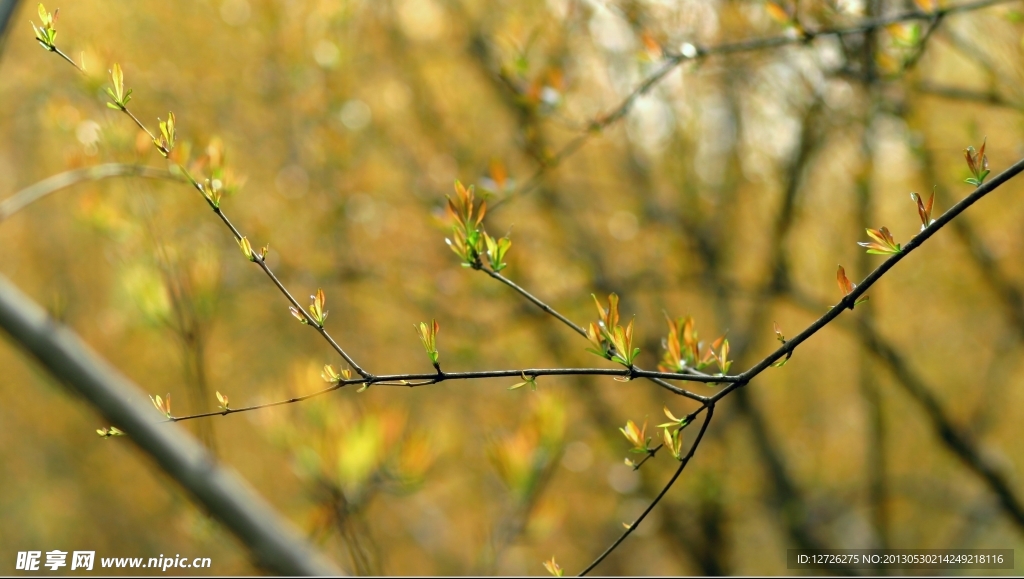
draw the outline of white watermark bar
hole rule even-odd
[[[968,570],[981,570],[1014,569],[1014,549],[788,549],[787,554],[787,569],[879,569]]]

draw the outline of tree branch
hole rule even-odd
[[[0,327],[19,345],[35,358],[49,373],[81,395],[105,418],[129,435],[131,441],[155,461],[166,474],[176,481],[244,543],[258,563],[276,573],[284,575],[335,575],[341,571],[306,544],[291,524],[276,514],[271,507],[232,471],[217,464],[210,454],[180,428],[155,425],[152,407],[135,385],[91,350],[74,332],[51,319],[40,307],[16,288],[4,277],[0,275]]]
[[[976,10],[1007,3],[1014,0],[981,0],[925,12],[917,9],[879,18],[869,19],[855,25],[817,30],[803,28],[802,33],[740,41],[705,47],[688,44],[685,52],[667,53],[664,61],[656,70],[637,85],[617,106],[588,122],[585,130],[572,139],[541,165],[536,170],[518,189],[491,205],[492,212],[511,198],[523,195],[535,189],[540,183],[547,172],[556,167],[581,148],[591,138],[627,115],[639,98],[647,93],[677,67],[686,62],[697,62],[716,55],[727,55],[771,49],[791,45],[808,43],[817,38],[832,36],[841,37],[868,32],[893,24],[911,21],[931,21],[936,24],[948,15]],[[929,37],[937,26],[932,26],[928,31]]]
[[[68,171],[54,175],[21,190],[0,202],[0,223],[31,204],[55,192],[86,181],[95,181],[113,177],[137,176],[146,178],[185,181],[166,170],[140,165],[113,163],[99,165]]]
[[[638,528],[641,523],[660,501],[674,484],[694,455],[705,434],[714,412],[714,403],[709,403],[703,423],[687,455],[681,459],[677,469],[661,491],[637,519],[629,526],[627,530],[586,568],[578,576],[585,576],[598,565],[612,552],[634,531]]]
[[[852,309],[856,301],[875,283],[899,262],[955,218],[976,202],[1017,175],[1024,171],[1024,159],[1022,159],[979,187],[940,216],[902,247],[901,251],[887,259],[873,271],[857,286],[831,309],[803,331],[739,376],[740,380],[711,397],[711,401],[716,402],[726,396],[733,390],[744,385],[780,359],[795,349],[798,345],[812,336],[840,315],[846,309]]]

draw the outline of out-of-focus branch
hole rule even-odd
[[[185,432],[173,426],[155,424],[153,408],[135,385],[86,346],[74,332],[50,319],[41,308],[0,275],[0,327],[51,374],[83,397],[108,421],[123,431],[172,478],[188,491],[198,503],[219,520],[247,546],[256,562],[275,573],[285,575],[336,575],[341,571],[304,542],[292,526],[273,511],[271,507],[233,472],[217,464],[211,456]]]
[[[920,61],[930,44],[929,41],[942,24],[943,20],[943,16],[937,15],[930,21],[927,29],[922,37],[917,43],[913,52],[907,59],[905,59],[897,76],[903,76],[910,72],[917,64]],[[873,30],[870,36],[876,36],[877,30]]]
[[[2,55],[3,47],[7,32],[12,21],[12,18],[19,4],[19,0],[0,0],[0,55]]]
[[[938,36],[967,58],[973,62],[979,70],[984,72],[990,88],[1001,84],[1006,88],[1016,92],[1018,101],[1024,95],[1017,84],[1009,81],[1016,77],[1014,69],[1004,65],[1005,58],[991,55],[978,45],[975,38],[971,35],[962,34],[956,28],[946,27],[939,31]]]
[[[893,345],[881,335],[869,321],[858,317],[852,320],[853,328],[864,346],[890,371],[897,382],[921,406],[933,427],[946,446],[972,471],[977,474],[998,499],[1004,511],[1019,530],[1024,531],[1024,503],[1011,486],[1005,475],[987,460],[975,440],[949,417],[932,390],[919,375],[915,373]],[[819,311],[823,304],[794,289],[790,294],[794,303],[809,311]]]
[[[931,82],[922,82],[913,86],[913,90],[919,93],[950,100],[976,103],[1017,110],[1024,109],[1024,105],[1006,98],[1001,95],[994,90],[980,91]]]
[[[954,221],[951,225],[953,231],[967,250],[983,279],[996,295],[1008,319],[1024,340],[1024,292],[1008,278],[999,266],[991,250],[968,220],[962,218]],[[939,204],[947,204],[951,202],[952,196],[946,187],[940,183],[934,157],[927,146],[918,146],[913,149],[921,163],[922,174],[928,183],[935,183],[935,196]]]
[[[851,310],[864,293],[898,263],[976,202],[1019,174],[1024,170],[1024,159],[1021,159],[993,178],[977,188],[970,194],[941,215],[903,246],[899,253],[892,255],[876,268],[824,315],[814,322],[803,331],[789,340],[775,351],[738,376],[740,380],[711,397],[710,401],[715,402],[727,396],[734,390],[743,386],[770,366],[790,353],[800,344],[829,324],[846,310]]]
[[[700,46],[688,44],[678,53],[666,52],[666,57],[660,66],[642,81],[612,109],[588,122],[585,130],[573,138],[554,154],[549,156],[521,186],[512,193],[491,205],[492,212],[509,199],[534,190],[540,183],[546,173],[556,167],[581,148],[591,138],[627,115],[638,99],[647,93],[680,65],[687,62],[697,62],[712,56],[727,55],[771,49],[798,44],[806,44],[820,37],[842,37],[870,32],[892,24],[913,21],[932,21],[933,25],[928,32],[929,37],[942,19],[951,14],[972,11],[1010,2],[1012,0],[982,0],[938,9],[929,13],[917,9],[883,17],[870,19],[851,26],[815,30],[805,27],[797,34],[746,40],[712,46]]]
[[[772,251],[767,258],[768,267],[753,307],[746,322],[746,331],[734,339],[736,360],[741,359],[756,344],[756,337],[762,335],[775,299],[789,284],[787,249],[800,194],[813,160],[825,137],[820,125],[823,102],[816,96],[801,116],[801,129],[794,153],[784,168],[784,180],[781,204],[775,217],[770,236],[765,245]],[[766,500],[779,517],[794,544],[805,549],[824,548],[809,520],[805,497],[787,467],[784,452],[775,441],[768,423],[756,399],[745,388],[736,392],[736,408],[749,425],[752,442],[771,482]],[[704,263],[716,289],[726,287],[724,264],[719,260]],[[730,327],[735,316],[725,291],[716,291],[715,297],[720,314],[728,318],[726,325]],[[840,570],[849,574],[848,568]]]
[[[886,365],[904,388],[921,406],[937,433],[949,449],[961,459],[969,469],[976,473],[997,497],[1007,515],[1020,531],[1024,531],[1024,504],[1010,485],[1005,475],[986,459],[977,444],[965,431],[954,424],[928,386],[913,372],[905,361],[892,346],[880,339],[879,333],[867,322],[858,318],[857,325],[858,331],[866,347]]]
[[[867,425],[866,442],[867,453],[865,475],[866,479],[868,507],[878,540],[877,547],[886,549],[889,545],[890,527],[888,477],[886,465],[886,427],[882,395],[874,375],[869,352],[862,346],[858,355],[859,374],[858,379],[861,395],[863,399]],[[856,224],[875,223],[873,207],[875,167],[874,157],[877,150],[877,131],[876,123],[879,99],[877,85],[865,85],[864,89],[869,99],[868,110],[863,124],[860,151],[860,167],[855,178],[856,204]],[[857,273],[862,276],[871,270],[870,255],[863,251],[858,257]],[[869,308],[862,315],[869,322],[874,318],[874,310]]]
[[[113,177],[121,177],[134,176],[147,178],[172,180],[184,182],[184,179],[177,177],[167,170],[140,165],[109,163],[64,172],[54,175],[25,188],[0,202],[0,223],[27,206],[51,194],[63,189],[83,182],[100,180]]]

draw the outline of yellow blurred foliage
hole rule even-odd
[[[410,324],[438,320],[437,360],[444,371],[621,366],[587,353],[588,340],[451,254],[444,241],[471,243],[471,210],[458,238],[444,209],[455,182],[476,186],[493,252],[507,248],[503,274],[602,340],[590,295],[618,294],[644,369],[662,360],[665,319],[692,315],[706,337],[729,336],[723,351],[737,374],[776,349],[773,320],[792,337],[838,302],[836,266],[855,284],[885,258],[863,253],[864,229],[883,227],[905,245],[921,228],[910,192],[935,193],[935,218],[973,190],[962,151],[986,140],[994,177],[1021,155],[1022,23],[1015,4],[878,24],[867,33],[824,34],[877,16],[945,10],[952,2],[880,3],[786,3],[369,0],[201,0],[118,3],[83,0],[61,7],[55,45],[87,70],[81,75],[29,36],[35,6],[22,1],[0,48],[0,201],[57,172],[109,163],[170,167],[150,136],[105,104],[115,61],[132,91],[129,108],[220,205],[250,244],[304,307],[308,296],[331,312],[323,324],[354,359],[376,375],[435,371]],[[941,231],[871,288],[871,299],[798,347],[790,360],[723,400],[694,459],[652,516],[595,571],[601,574],[784,574],[787,547],[1023,548],[1024,524],[944,439],[914,383],[926,389],[948,420],[980,448],[980,462],[1022,498],[1024,374],[1022,182],[1015,178]],[[622,459],[640,460],[618,428],[659,417],[664,406],[683,417],[698,406],[646,381],[587,376],[543,376],[536,387],[507,391],[517,377],[338,390],[294,404],[182,422],[343,567],[364,574],[528,574],[585,568],[657,494],[679,464],[665,449],[633,473]],[[232,410],[323,391],[323,365],[348,366],[314,331],[292,319],[287,301],[246,257],[199,193],[185,183],[132,177],[86,182],[49,195],[0,223],[0,270],[151,394],[174,395],[176,416],[219,411],[218,396],[229,396]],[[11,566],[18,550],[95,550],[98,557],[211,556],[215,575],[258,573],[241,547],[122,436],[97,437],[98,417],[4,340],[0,347],[0,562]],[[715,54],[714,47],[754,38],[782,38],[782,44]],[[681,434],[685,455],[701,420]],[[684,385],[704,396],[723,386]]]

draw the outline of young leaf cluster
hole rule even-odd
[[[627,420],[625,427],[621,427],[620,431],[623,435],[634,447],[630,450],[631,453],[646,454],[650,454],[651,450],[649,446],[651,438],[646,436],[646,432],[647,424],[645,420],[643,427],[639,427],[631,420]]]
[[[259,253],[254,252],[250,242],[245,236],[244,236],[236,240],[244,256],[251,262],[256,262],[258,258],[262,262],[266,257],[269,250],[269,245],[264,246]],[[299,312],[292,307],[293,315]]]
[[[553,576],[557,577],[561,577],[564,575],[564,571],[556,561],[554,555],[550,560],[544,561],[543,564],[544,568]]]
[[[713,362],[717,363],[719,369],[722,374],[727,373],[732,361],[728,360],[729,344],[724,335],[715,340],[701,353],[703,346],[694,327],[694,319],[689,316],[678,318],[674,321],[666,314],[669,331],[667,336],[663,341],[664,353],[657,369],[663,372],[683,372],[687,369],[702,370]]]
[[[776,334],[776,338],[781,344],[785,345],[787,341],[781,330],[781,329],[777,322],[774,322],[774,333]],[[792,349],[787,353],[786,357],[772,364],[773,367],[781,367],[785,365],[789,360],[792,356]]]
[[[973,146],[969,146],[964,150],[965,154],[965,158],[972,176],[964,181],[977,187],[981,185],[990,173],[988,166],[988,160],[985,154],[986,142],[984,139],[979,151],[975,150]]]
[[[619,324],[618,299],[617,294],[613,293],[608,296],[608,308],[603,307],[597,297],[592,294],[599,316],[599,322],[591,322],[586,331],[586,336],[594,347],[586,350],[596,355],[619,363],[627,367],[632,367],[633,363],[640,352],[640,347],[633,347],[633,339],[634,319],[624,328]]]
[[[680,461],[682,460],[682,440],[681,431],[688,425],[690,421],[689,417],[679,418],[674,415],[666,406],[663,411],[670,421],[657,426],[662,429],[664,447],[668,448],[674,458]]]
[[[166,158],[174,147],[176,142],[175,119],[173,112],[169,112],[168,117],[166,121],[158,119],[160,134],[155,140],[154,143],[163,156]]]
[[[218,391],[215,392],[218,403],[218,407],[226,411],[230,410],[229,404],[229,400],[228,396],[223,394]]]
[[[322,329],[328,313],[324,308],[326,299],[325,294],[319,287],[315,295],[310,296],[312,302],[309,308],[309,315],[315,325]],[[309,320],[295,307],[288,307],[291,314],[303,324],[308,324]],[[251,246],[249,246],[248,241],[243,239],[246,242],[242,248],[244,252],[251,261],[256,261],[253,257]],[[246,252],[246,246],[248,246],[248,252]],[[243,245],[241,241],[238,244]]]
[[[173,417],[171,411],[171,395],[167,394],[166,398],[161,398],[161,395],[150,396],[152,402],[154,406],[159,411],[167,418],[170,419]]]
[[[415,326],[423,346],[435,369],[440,371],[439,362],[439,356],[436,343],[436,337],[439,330],[439,324],[433,319],[430,325],[422,321],[419,325]]]
[[[122,431],[116,427],[112,426],[108,428],[101,428],[96,430],[98,435],[103,438],[107,438],[119,436],[124,436],[127,434]]]
[[[115,63],[110,71],[113,88],[107,87],[106,91],[112,102],[108,102],[107,106],[112,109],[124,112],[130,99],[131,101],[132,88],[125,89],[124,82],[123,72],[119,64]],[[173,119],[172,121],[172,130],[173,128]]]
[[[481,201],[477,207],[475,200],[475,186],[466,187],[456,180],[455,185],[456,197],[447,196],[447,212],[454,221],[452,228],[452,238],[446,238],[446,243],[462,260],[463,267],[482,268],[484,257],[492,271],[499,272],[507,266],[504,259],[511,245],[508,235],[500,239],[495,239],[486,232],[482,225],[487,209],[486,201]]]
[[[54,26],[59,14],[59,9],[55,10],[52,14],[46,11],[44,6],[41,2],[38,6],[38,14],[42,23],[41,26],[36,26],[34,22],[32,24],[35,34],[37,40],[43,48],[52,52],[56,50],[55,43],[56,31]]]
[[[874,241],[866,242],[858,242],[858,245],[867,248],[867,254],[888,255],[898,254],[901,250],[900,244],[895,242],[887,227],[883,226],[879,229],[866,229],[867,234]]]
[[[919,216],[922,224],[921,227],[922,231],[934,222],[934,221],[931,217],[934,199],[934,190],[926,204],[921,196],[915,192],[911,192],[911,199],[916,203]]]
[[[837,282],[845,298],[849,294],[857,287],[847,276],[843,267],[839,264],[837,271]],[[869,300],[869,296],[863,296],[856,301],[851,308]]]
[[[524,373],[521,374],[523,381],[520,382],[508,388],[508,390],[514,390],[520,388],[524,386],[529,385],[532,391],[537,391],[537,376],[530,375],[530,377]]]

